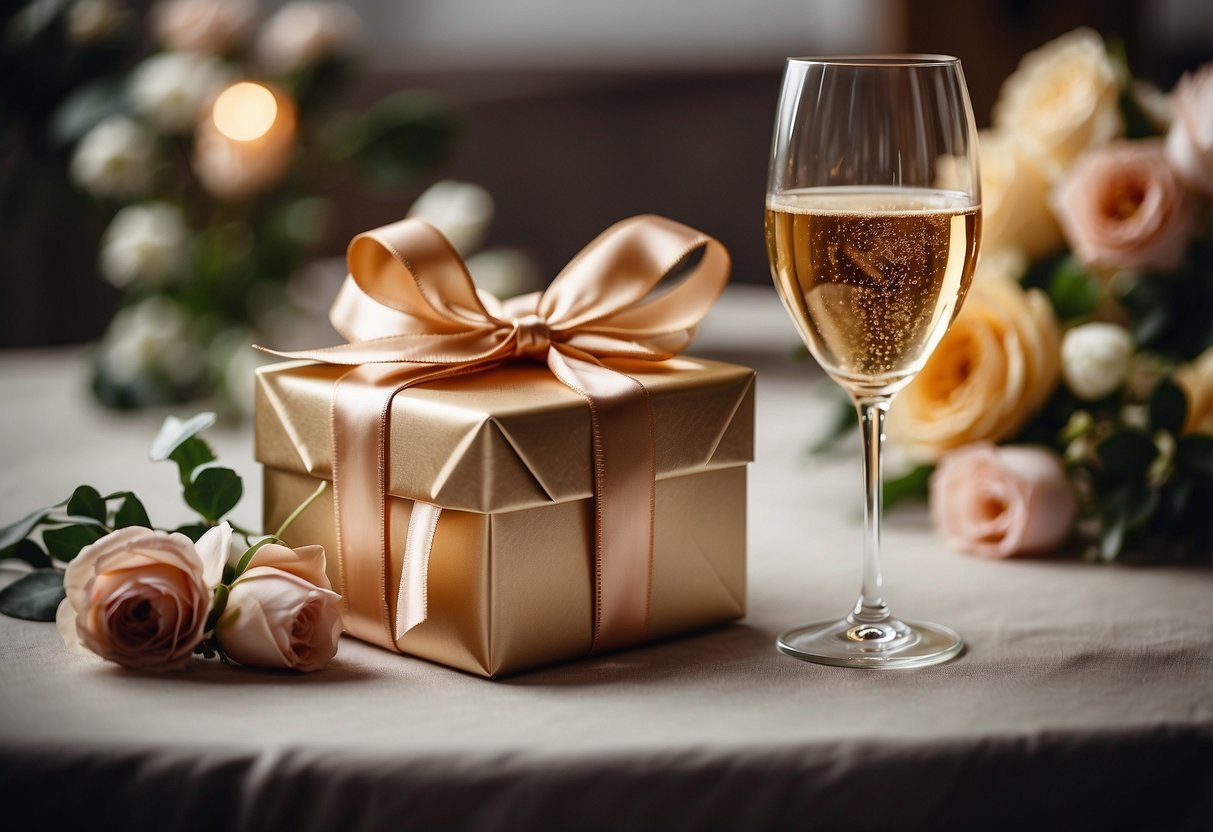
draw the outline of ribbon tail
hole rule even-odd
[[[590,406],[594,461],[594,534],[595,588],[593,653],[604,652],[643,642],[648,639],[653,537],[655,462],[655,439],[648,393],[644,386],[628,375],[610,369],[594,361],[551,348],[547,364],[560,381],[581,395]]]
[[[426,619],[428,612],[427,599],[428,569],[434,538],[442,509],[430,503],[416,501],[413,505],[406,540],[397,601],[394,636],[397,641],[408,632]]]

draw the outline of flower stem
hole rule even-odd
[[[298,506],[283,522],[274,535],[275,538],[281,539],[287,530],[310,505],[324,493],[328,486],[328,481],[322,481],[315,491]]]

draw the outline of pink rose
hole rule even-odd
[[[1052,195],[1051,205],[1077,258],[1086,266],[1109,269],[1173,269],[1179,265],[1196,224],[1196,214],[1181,181],[1168,163],[1160,141],[1122,141],[1090,149],[1080,157]]]
[[[1067,537],[1077,511],[1077,502],[1059,458],[1044,448],[1021,446],[1000,446],[978,441],[942,456],[930,481],[930,509],[935,528],[953,548],[981,556],[995,558],[1047,553]]]
[[[293,550],[277,544],[267,544],[255,553],[246,570],[232,585],[225,610],[216,625],[216,637],[225,653],[238,664],[309,671],[322,669],[335,655],[342,630],[340,607],[341,596],[334,592],[325,573],[325,553],[321,546],[309,546]]]
[[[162,43],[172,49],[212,54],[225,53],[240,43],[248,33],[256,14],[256,4],[251,0],[163,0],[151,9],[152,29]]]
[[[231,541],[231,528],[225,523],[209,531],[195,544],[185,535],[135,527],[118,529],[85,548],[70,563],[65,574],[66,597],[57,610],[57,626],[68,647],[80,653],[85,649],[127,667],[148,670],[171,670],[184,668],[204,635],[207,618],[212,606],[214,587],[220,582]]]
[[[1213,62],[1193,72],[1184,75],[1175,88],[1172,101],[1174,116],[1166,141],[1166,156],[1181,178],[1191,187],[1208,197],[1213,197]]]

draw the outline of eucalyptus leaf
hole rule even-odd
[[[1177,444],[1175,457],[1177,466],[1183,470],[1201,477],[1213,478],[1213,436],[1201,434],[1191,434],[1181,438]]]
[[[1156,386],[1148,402],[1148,412],[1149,424],[1152,431],[1167,431],[1177,434],[1182,428],[1187,416],[1188,405],[1184,392],[1172,379],[1162,379]]]
[[[153,441],[149,454],[151,461],[166,461],[176,449],[189,439],[215,423],[216,415],[212,412],[202,412],[184,420],[171,416],[167,417],[162,427]]]
[[[66,510],[68,515],[93,518],[103,524],[107,518],[107,511],[105,502],[98,491],[92,487],[85,484],[77,487],[67,502]]]
[[[75,524],[52,529],[48,529],[43,532],[43,541],[49,553],[55,558],[61,561],[70,561],[78,555],[81,549],[104,536],[104,530],[93,525]]]
[[[16,618],[35,621],[54,621],[58,607],[65,597],[63,573],[53,569],[38,569],[17,580],[0,591],[0,613]]]
[[[214,522],[233,509],[239,501],[243,492],[242,481],[235,471],[228,468],[210,467],[200,472],[197,477],[186,484],[184,494],[186,503],[208,521]]]
[[[63,504],[61,503],[55,506],[39,509],[27,515],[21,519],[0,530],[0,551],[5,550],[29,536],[32,532],[55,507]]]
[[[151,528],[151,522],[141,501],[132,493],[127,493],[114,517],[114,528],[123,528],[135,526],[140,527]]]
[[[1099,513],[1099,557],[1105,561],[1112,561],[1119,555],[1123,547],[1127,523],[1124,494],[1123,489],[1114,489],[1105,496],[1101,503]]]
[[[64,146],[77,141],[108,117],[122,113],[127,105],[123,84],[102,80],[83,85],[69,95],[51,116],[49,130],[51,138]]]
[[[51,567],[52,563],[49,557],[37,543],[28,539],[23,539],[13,546],[0,552],[0,558],[8,558],[21,560],[36,568]]]
[[[1098,458],[1109,472],[1127,479],[1141,479],[1159,452],[1155,444],[1143,431],[1132,428],[1123,428],[1105,438],[1095,448]]]

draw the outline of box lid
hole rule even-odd
[[[591,427],[588,404],[540,365],[521,363],[408,388],[394,398],[391,415],[389,494],[429,502],[446,508],[483,513],[509,511],[589,497],[592,493]],[[704,359],[681,357],[662,362],[610,361],[608,365],[643,382],[650,394],[655,425],[657,479],[750,462],[753,457],[753,369]],[[330,404],[336,381],[348,367],[294,361],[259,368],[256,383],[255,456],[263,465],[331,480]]]

